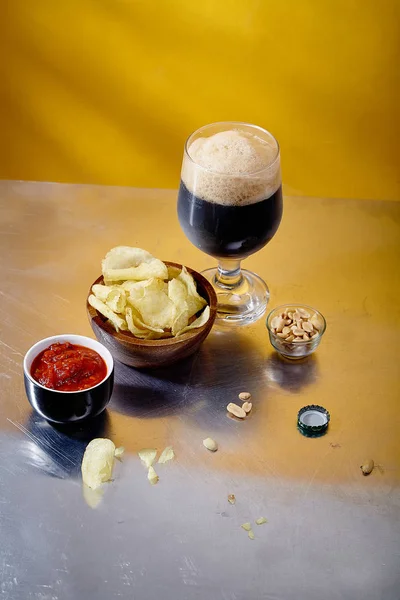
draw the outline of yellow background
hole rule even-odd
[[[399,121],[398,53],[400,12],[398,0],[169,0],[0,0],[0,127],[1,133],[0,178],[78,182],[156,187],[177,187],[184,140],[192,130],[208,122],[231,119],[250,121],[268,128],[280,140],[286,193],[336,197],[399,199],[398,159]]]

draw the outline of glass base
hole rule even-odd
[[[219,268],[211,268],[201,272],[202,274],[212,285],[217,295],[218,304],[216,324],[220,325],[224,324],[231,325],[245,325],[253,323],[259,319],[264,315],[269,301],[270,293],[267,284],[256,274],[247,270],[241,269],[242,280],[232,289],[217,282],[216,277]]]

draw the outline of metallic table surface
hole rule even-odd
[[[115,389],[109,409],[97,421],[72,429],[52,427],[32,412],[24,394],[21,366],[24,353],[36,340],[59,332],[92,335],[85,311],[85,298],[90,283],[99,275],[101,258],[109,248],[120,244],[144,247],[162,259],[183,262],[199,270],[214,262],[188,243],[177,223],[174,191],[30,183],[4,182],[0,184],[1,304],[0,365],[0,600],[126,599],[223,600],[400,600],[399,270],[400,203],[286,197],[283,223],[271,244],[245,262],[268,281],[271,291],[270,308],[284,302],[308,303],[320,309],[327,318],[327,331],[318,352],[304,363],[281,362],[269,344],[264,319],[251,326],[230,331],[214,329],[196,356],[168,369],[142,372],[117,364]],[[90,508],[82,494],[80,464],[86,443],[96,436],[108,436],[127,450],[97,508]],[[318,439],[303,438],[296,429],[297,410],[308,403],[322,403],[332,414],[328,434]],[[160,482],[151,487],[136,452],[143,447],[163,448],[172,443],[177,460],[157,467]],[[227,418],[225,407],[241,390],[253,393],[253,412],[243,423]],[[254,525],[254,542],[239,525],[262,516],[269,520],[264,526]],[[215,455],[204,449],[201,441],[209,435],[218,441],[220,449]],[[380,466],[363,478],[359,465],[370,457]],[[229,493],[236,494],[236,506],[226,502]]]

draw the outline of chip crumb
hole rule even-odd
[[[245,522],[247,523],[243,523],[241,526],[244,530],[249,531],[247,532],[251,531],[251,523],[249,522]]]
[[[163,464],[171,460],[175,457],[175,454],[173,449],[172,446],[167,446],[163,451],[160,456],[158,462],[159,464]]]
[[[228,502],[233,505],[235,504],[236,500],[236,498],[234,494],[229,494],[228,497]]]
[[[139,457],[147,468],[151,467],[155,459],[157,454],[157,450],[156,449],[148,448],[144,448],[138,452]]]
[[[115,448],[114,456],[117,458],[121,458],[123,455],[125,451],[125,448],[122,446]]]
[[[267,519],[265,517],[261,517],[259,518],[255,521],[257,525],[261,525],[267,523]]]
[[[252,540],[256,539],[255,538],[255,537],[254,533],[252,529],[251,528],[248,532],[248,537]]]
[[[148,470],[148,479],[151,484],[154,485],[159,481],[159,478],[157,474],[152,466],[150,466]]]

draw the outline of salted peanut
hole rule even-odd
[[[277,328],[276,327],[277,332],[282,332],[283,329],[286,323],[284,322],[287,320],[281,317],[278,323]]]
[[[291,328],[287,326],[285,326],[282,331],[282,334],[287,335],[289,335],[291,332]]]
[[[304,332],[303,329],[297,326],[293,328],[292,327],[292,331],[295,336],[303,336]]]
[[[227,406],[227,411],[237,417],[243,420],[246,416],[246,412],[241,407],[236,404],[230,402]]]
[[[238,396],[240,400],[245,401],[249,400],[251,397],[251,393],[247,392],[240,392]]]
[[[318,330],[322,329],[322,323],[318,316],[315,314],[311,317],[310,322],[314,327],[314,328]]]
[[[289,334],[287,333],[280,332],[282,333],[280,333],[278,332],[276,333],[277,337],[285,339]]]
[[[244,402],[244,405],[243,403],[242,407],[246,414],[250,412],[252,409],[252,403],[248,402]]]
[[[318,330],[317,332],[316,332],[310,336],[312,337],[310,338],[316,338],[319,334]]]
[[[302,342],[304,341],[303,338],[304,337],[295,337],[293,341],[294,342]]]
[[[293,315],[293,319],[296,321],[300,321],[302,320],[302,316],[300,312],[299,312],[297,308]]]
[[[288,319],[293,320],[293,317],[294,313],[290,311],[287,313],[287,315]]]
[[[281,317],[279,316],[275,316],[271,321],[271,328],[276,330],[280,321]]]
[[[308,334],[306,333],[304,333],[303,336],[303,340],[308,341],[306,340],[310,340],[310,338]]]
[[[311,315],[308,312],[308,311],[303,308],[297,308],[297,312],[300,313],[301,316],[306,319],[310,318]]]
[[[218,444],[211,438],[209,437],[203,440],[203,444],[208,450],[212,452],[216,452],[218,449]]]
[[[374,461],[371,459],[362,464],[360,467],[364,476],[368,475],[373,471],[375,464],[374,466]]]
[[[295,339],[295,336],[293,335],[289,335],[286,339],[285,341],[290,343],[291,342]]]
[[[302,324],[302,326],[303,330],[307,332],[312,333],[314,329],[312,324],[310,322],[306,321],[305,320]]]

